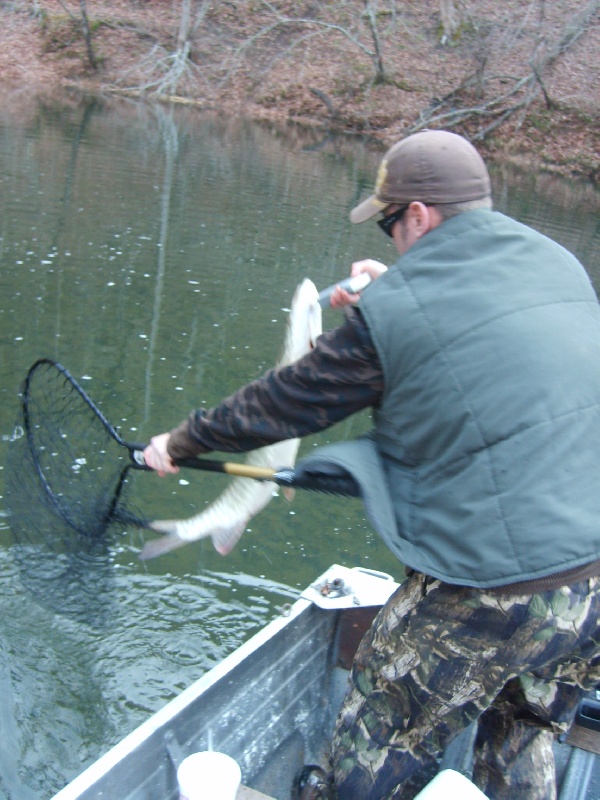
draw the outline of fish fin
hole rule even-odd
[[[180,538],[176,533],[172,532],[165,536],[146,542],[138,556],[141,561],[149,560],[163,555],[188,543],[187,541]]]
[[[231,552],[243,534],[246,528],[248,520],[244,520],[229,526],[218,528],[212,531],[211,536],[214,546],[218,553],[224,556]]]
[[[164,533],[177,535],[177,531],[179,523],[179,520],[154,520],[149,523],[149,528],[154,531]]]
[[[295,489],[290,487],[285,487],[281,490],[286,500],[290,503],[295,499]]]

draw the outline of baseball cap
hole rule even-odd
[[[374,194],[351,211],[350,218],[353,223],[362,223],[392,204],[406,205],[413,201],[420,201],[428,205],[465,202],[491,196],[490,178],[483,159],[473,145],[460,135],[444,130],[424,130],[402,140],[389,149],[382,159],[378,171]]]

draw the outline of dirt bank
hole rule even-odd
[[[129,93],[228,112],[281,121],[293,120],[338,131],[367,133],[387,145],[419,127],[452,127],[472,138],[489,157],[508,159],[567,175],[577,175],[597,181],[600,173],[600,53],[599,0],[533,1],[525,7],[519,0],[408,0],[404,2],[266,2],[262,0],[166,2],[162,0],[86,0],[87,19],[82,17],[80,0],[0,3],[0,87],[4,105],[30,98],[68,92]]]

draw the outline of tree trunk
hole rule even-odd
[[[182,0],[181,16],[179,30],[177,40],[177,49],[178,53],[183,54],[187,57],[189,51],[190,45],[191,17],[191,0]]]
[[[384,69],[382,52],[377,23],[376,10],[377,0],[365,0],[366,14],[372,36],[375,54],[374,61],[376,68],[376,82],[381,83],[385,83],[386,77]]]
[[[461,17],[459,9],[455,6],[455,0],[440,0],[440,12],[442,31],[441,44],[445,44],[452,41],[459,29],[461,22]]]
[[[90,64],[94,70],[98,70],[98,66],[92,44],[92,38],[87,13],[86,0],[80,0],[80,6],[82,22],[82,28],[87,50],[88,59]]]

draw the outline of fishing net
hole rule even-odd
[[[109,528],[131,524],[144,526],[147,522],[128,509],[125,503],[127,477],[131,464],[119,435],[68,372],[54,361],[40,360],[30,369],[22,389],[21,419],[9,446],[7,485],[7,501],[13,534],[19,542],[41,544],[56,552],[93,552]]]
[[[114,533],[129,525],[146,526],[147,521],[126,505],[130,459],[118,435],[81,388],[64,368],[52,361],[42,360],[32,366],[23,385],[21,397],[21,413],[9,445],[5,475],[5,496],[9,523],[14,539],[13,552],[23,580],[36,596],[62,613],[74,613],[83,608],[87,611],[105,595],[110,574],[110,544]]]
[[[30,368],[22,388],[20,417],[8,449],[7,468],[5,472],[5,499],[15,544],[14,553],[23,580],[35,594],[60,612],[72,614],[98,600],[111,576],[109,565],[112,534],[127,527],[150,527],[150,522],[127,503],[128,477],[132,469],[149,469],[139,457],[144,446],[125,442],[83,389],[64,367],[49,359],[41,359]],[[279,485],[358,497],[361,491],[349,474],[325,474],[321,468],[315,475],[305,471],[297,475],[292,468],[257,476],[254,468],[194,458],[177,461],[181,466],[271,480]]]

